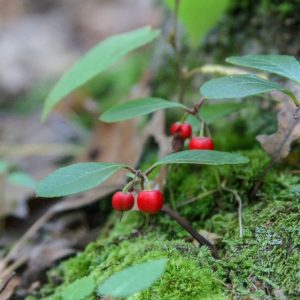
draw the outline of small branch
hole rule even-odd
[[[153,171],[156,166],[157,165],[153,165],[149,167],[144,173],[145,176],[147,176]]]
[[[231,193],[234,195],[235,199],[238,203],[238,211],[239,229],[239,233],[241,239],[243,235],[242,215],[242,201],[240,196],[237,191],[229,188],[227,188],[223,186],[222,189]]]
[[[167,206],[164,205],[161,211],[165,213],[174,220],[188,232],[192,235],[191,236],[199,242],[199,244],[208,246],[209,247],[211,251],[213,256],[218,260],[219,256],[217,252],[217,248],[209,241],[200,234],[189,224],[187,220],[182,217],[177,213],[171,209]]]
[[[11,273],[13,274],[10,274],[8,278],[5,279],[3,283],[0,284],[0,294],[5,290],[8,285],[15,275],[15,273]]]
[[[125,166],[127,167],[123,167],[128,170],[135,175],[136,175],[138,171],[133,168],[129,166]]]

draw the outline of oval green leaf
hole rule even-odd
[[[94,292],[95,288],[95,284],[92,278],[88,276],[87,276],[77,280],[70,284],[62,291],[61,296],[63,300],[84,300]]]
[[[46,100],[42,115],[42,120],[44,120],[53,108],[61,99],[93,78],[98,75],[132,50],[136,49],[150,42],[159,35],[159,30],[153,30],[149,27],[145,27],[126,33],[115,35],[106,39],[93,48],[87,53],[68,71],[65,74],[57,83],[52,90]]]
[[[0,174],[4,173],[9,169],[9,165],[6,161],[0,160]]]
[[[180,20],[183,24],[187,33],[187,35],[191,40],[193,46],[195,47],[199,46],[200,43],[208,32],[214,27],[221,18],[230,4],[230,0],[218,0],[217,5],[214,1],[200,0],[190,0],[186,1],[180,1],[180,8],[178,14]],[[167,5],[173,9],[175,5],[175,0],[166,0]]]
[[[79,163],[64,167],[57,170],[46,177],[38,184],[36,194],[40,197],[56,197],[74,194],[80,192],[91,189],[100,184],[106,180],[121,168],[125,167],[127,166],[122,164],[106,163],[95,163],[92,162],[88,163]]]
[[[169,164],[193,164],[214,165],[238,164],[249,163],[249,159],[240,154],[217,151],[211,150],[187,150],[182,152],[173,153],[163,158],[155,163],[153,167],[160,165]]]
[[[200,110],[200,116],[204,119],[207,124],[211,124],[216,121],[232,113],[245,108],[248,107],[244,104],[246,103],[234,102],[214,102],[215,104],[208,105],[204,105]]]
[[[143,290],[151,286],[155,281],[161,277],[165,270],[167,262],[167,259],[161,259],[159,260],[153,261],[140,264],[130,267],[122,271],[117,273],[112,276],[101,285],[98,290],[98,295],[100,296],[125,297],[129,296],[135,293]]]
[[[279,85],[277,83],[260,78],[254,75],[233,75],[210,80],[203,85],[200,90],[203,96],[207,98],[214,99],[220,99],[239,98],[273,91],[275,90],[284,91],[284,89]]]
[[[32,177],[28,174],[21,172],[13,172],[8,175],[7,180],[9,182],[12,184],[27,187],[33,189],[35,189],[37,185],[37,181]]]
[[[236,65],[251,68],[268,72],[283,76],[296,82],[300,84],[300,64],[294,57],[285,55],[248,55],[242,56],[230,57],[226,59],[226,62]]]
[[[101,115],[100,120],[107,123],[123,121],[154,112],[159,110],[171,108],[179,108],[186,109],[187,107],[179,103],[175,102],[168,101],[160,98],[141,98],[117,105],[108,110]]]

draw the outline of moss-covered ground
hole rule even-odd
[[[217,147],[230,151],[235,150],[241,152],[250,159],[250,163],[244,166],[218,167],[172,166],[169,170],[165,190],[166,202],[188,220],[195,229],[214,233],[220,236],[217,245],[221,259],[213,258],[208,248],[201,247],[191,240],[188,233],[163,213],[153,216],[146,223],[144,215],[138,212],[125,213],[121,221],[116,213],[112,213],[101,233],[98,240],[88,245],[84,252],[62,263],[56,268],[48,272],[48,283],[31,299],[60,300],[62,292],[67,285],[84,276],[91,275],[98,284],[116,272],[134,264],[157,258],[168,257],[167,270],[161,279],[148,289],[128,298],[129,299],[247,299],[283,299],[283,295],[288,299],[300,299],[300,254],[300,217],[300,184],[299,177],[290,172],[295,168],[284,163],[275,165],[271,171],[264,177],[264,181],[255,198],[251,193],[258,179],[271,160],[254,141],[254,137],[251,133],[248,120],[243,135],[239,133],[241,118],[237,119],[221,133],[216,128],[215,137]],[[232,191],[236,191],[243,200],[243,238],[239,237],[238,204]],[[224,135],[230,137],[228,142],[224,142]],[[97,299],[97,295],[92,295],[88,300]],[[223,186],[229,189],[224,191]]]
[[[92,275],[98,284],[116,272],[134,264],[157,258],[168,257],[167,270],[161,279],[148,289],[127,299],[179,300],[192,299],[198,300],[239,299],[300,299],[300,183],[299,176],[294,175],[293,170],[299,170],[299,166],[289,166],[285,162],[275,165],[266,176],[255,197],[251,194],[264,169],[268,166],[270,159],[255,141],[255,136],[259,133],[270,133],[276,130],[276,115],[270,110],[257,113],[256,109],[249,110],[213,125],[213,133],[217,149],[225,151],[239,151],[250,159],[250,164],[242,166],[213,168],[209,167],[179,166],[172,166],[166,179],[165,192],[166,203],[189,221],[194,228],[217,234],[220,238],[217,244],[220,256],[218,260],[213,258],[208,248],[201,247],[191,240],[189,234],[176,223],[161,213],[151,217],[148,224],[142,214],[137,212],[126,213],[120,222],[119,216],[113,212],[101,232],[98,240],[88,245],[85,251],[59,265],[48,272],[48,281],[37,294],[33,295],[29,299],[60,300],[62,291],[71,283],[87,275]],[[245,0],[235,2],[222,24],[208,39],[202,51],[206,55],[197,55],[197,65],[200,57],[209,57],[214,62],[223,62],[226,56],[252,52],[280,52],[299,56],[297,40],[293,34],[299,26],[299,21],[285,23],[284,19],[299,6],[299,1],[262,1],[256,2]],[[168,98],[173,90],[176,73],[170,66],[170,59],[164,59],[166,66],[159,66],[161,72],[157,74],[152,87],[158,95]],[[238,204],[232,191],[236,191],[243,201],[243,238],[239,236]],[[96,294],[91,296],[87,300],[98,300]],[[224,185],[228,190],[221,189]]]

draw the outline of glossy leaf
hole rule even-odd
[[[243,56],[230,57],[225,60],[232,64],[240,66],[252,68],[276,74],[290,79],[300,83],[300,64],[294,57],[285,55],[249,55]]]
[[[183,24],[187,33],[188,37],[190,37],[193,46],[198,46],[204,37],[217,23],[219,21],[226,10],[231,0],[218,0],[217,5],[214,1],[200,0],[184,0],[180,1],[179,12],[179,19]],[[175,0],[166,0],[167,5],[173,9],[174,9]]]
[[[169,164],[193,164],[214,165],[238,164],[243,164],[248,162],[249,160],[241,154],[224,152],[211,150],[188,150],[174,153],[173,153],[163,158],[157,162],[153,166]]]
[[[136,265],[128,268],[122,271],[117,273],[112,276],[101,285],[98,290],[98,294],[99,296],[126,297],[143,290],[149,287],[157,280],[161,277],[165,270],[167,262],[167,259],[159,259],[161,260],[152,261]]]
[[[8,175],[7,180],[12,184],[27,187],[33,189],[35,189],[37,184],[37,181],[32,177],[28,174],[21,172],[13,172]]]
[[[91,189],[100,184],[106,180],[121,168],[126,166],[121,164],[107,163],[97,163],[91,162],[89,163],[79,163],[64,167],[57,170],[46,177],[38,184],[37,191],[37,196],[44,197],[55,197],[69,195]]]
[[[233,75],[210,80],[203,85],[200,90],[203,96],[207,98],[214,99],[220,99],[239,98],[273,91],[275,90],[284,91],[284,89],[277,83],[260,78],[254,75]]]
[[[65,74],[57,83],[52,90],[46,100],[43,111],[42,118],[44,120],[53,108],[61,99],[93,78],[98,75],[124,56],[131,51],[148,43],[155,39],[159,34],[159,30],[152,30],[148,27],[144,27],[130,32],[112,36],[103,41],[93,48],[87,53],[68,71]]]
[[[113,107],[102,114],[100,118],[101,121],[110,123],[111,122],[117,122],[126,120],[151,113],[160,110],[170,108],[180,108],[185,109],[185,106],[176,102],[167,101],[163,99],[157,98],[143,98],[126,102]]]
[[[87,276],[82,278],[75,281],[67,286],[62,292],[61,296],[63,300],[84,300],[94,292],[95,288],[95,284],[92,278]]]

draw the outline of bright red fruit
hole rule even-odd
[[[208,137],[193,137],[190,141],[189,145],[189,149],[192,150],[213,150],[214,148],[214,144],[212,139]]]
[[[192,126],[188,123],[183,123],[182,125],[181,123],[179,134],[182,139],[186,139],[190,137],[192,133]]]
[[[174,135],[180,131],[181,125],[180,123],[176,122],[177,123],[173,123],[170,128],[170,134],[173,135]]]
[[[142,211],[146,213],[151,213],[151,214],[159,212],[163,206],[164,198],[162,193],[158,190],[143,190],[145,191],[141,191],[138,195],[137,202],[138,208]]]
[[[190,137],[192,133],[192,128],[190,124],[188,123],[182,123],[176,122],[171,125],[170,130],[171,135],[173,135],[178,134],[182,139],[186,139]]]
[[[133,194],[129,193],[125,193],[120,191],[114,194],[112,198],[112,206],[115,210],[120,211],[127,211],[131,209],[134,205],[134,199]]]

